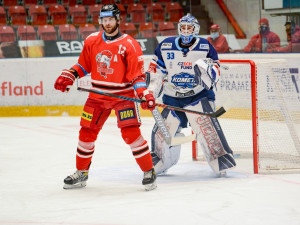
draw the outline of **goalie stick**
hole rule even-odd
[[[219,109],[212,113],[200,112],[192,110],[186,109],[168,105],[157,103],[155,103],[155,106],[170,109],[177,111],[185,112],[194,114],[207,116],[212,117],[218,117],[224,114],[226,111],[224,108],[224,107],[219,108]],[[103,92],[79,87],[78,86],[77,90],[82,91],[94,93],[110,97],[119,98],[117,99],[122,99],[139,103],[144,102],[141,100],[136,98],[132,98],[118,95],[110,93]]]
[[[162,134],[164,139],[167,144],[171,146],[178,145],[189,142],[195,140],[196,136],[195,134],[189,136],[181,137],[172,137],[167,126],[166,125],[162,116],[160,112],[156,106],[155,108],[152,112],[152,114],[157,125]]]

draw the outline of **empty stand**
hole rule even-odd
[[[6,14],[5,10],[1,5],[0,8],[0,25],[5,25],[6,23]]]
[[[164,36],[170,36],[177,35],[177,29],[172,22],[159,22],[158,27],[158,29],[161,35]]]
[[[53,25],[40,25],[38,28],[38,33],[41,40],[57,40],[57,33]]]
[[[152,0],[140,0],[139,3],[144,4],[148,4],[152,3]]]
[[[117,4],[118,7],[120,11],[121,22],[126,22],[127,16],[127,11],[123,4]]]
[[[157,33],[157,29],[152,22],[147,22],[145,23],[141,23],[139,27],[140,33],[140,34],[143,38],[147,38],[156,37]]]
[[[147,14],[149,15],[150,19],[150,21],[156,21],[154,22],[163,21],[165,20],[165,13],[164,9],[160,3],[151,3],[147,5]]]
[[[124,4],[132,4],[136,1],[132,0],[121,0],[121,3]]]
[[[113,4],[116,2],[113,0],[102,0],[101,3],[104,4]]]
[[[83,38],[83,40],[91,34],[95,32],[97,32],[97,31],[96,27],[92,24],[86,24],[79,27],[79,33],[82,40]]]
[[[3,6],[5,6],[5,7],[18,5],[18,0],[3,0]]]
[[[76,29],[74,25],[70,24],[66,24],[64,25],[60,25],[59,28],[59,33],[61,40],[77,40],[78,34]]]
[[[82,5],[92,5],[96,4],[96,0],[82,0]]]
[[[48,8],[49,7],[55,5],[59,4],[58,3],[58,0],[41,0],[43,1],[43,5]]]
[[[17,30],[18,36],[20,40],[36,40],[36,32],[33,26],[29,25],[20,25]]]
[[[120,28],[121,32],[128,34],[133,37],[136,37],[138,32],[134,24],[130,22],[128,23],[120,23]]]
[[[47,24],[47,19],[48,15],[46,10],[44,6],[40,5],[31,5],[29,9],[29,15],[31,19],[32,25],[43,25]]]
[[[49,14],[51,18],[52,23],[53,25],[57,25],[66,24],[67,22],[67,12],[63,5],[53,5],[49,7]]]
[[[145,21],[145,10],[142,4],[137,3],[135,4],[129,4],[128,8],[128,12],[131,16],[131,22],[136,23],[146,22]]]
[[[25,7],[28,8],[33,5],[38,5],[39,1],[37,0],[23,0],[24,4]]]
[[[0,26],[0,42],[14,42],[16,39],[16,35],[12,27],[10,26]]]
[[[92,19],[92,23],[95,24],[99,24],[98,19],[100,11],[102,7],[102,5],[100,4],[97,4],[89,6],[88,12],[89,10],[89,15],[90,15]]]
[[[26,7],[17,5],[18,6],[13,6],[9,7],[9,15],[11,22],[12,25],[25,25],[26,23],[26,17],[27,17],[25,8]]]
[[[167,2],[166,9],[169,19],[169,21],[176,22],[180,21],[179,20],[183,15],[183,9],[179,3],[177,2],[169,2],[168,4]]]
[[[77,4],[77,0],[61,0],[63,5],[66,7],[73,6]]]
[[[75,25],[86,24],[87,22],[87,12],[84,6],[82,5],[74,5],[69,7],[69,13],[72,19],[72,23]]]

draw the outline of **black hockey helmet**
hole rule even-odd
[[[118,21],[120,18],[120,11],[117,5],[115,4],[106,4],[104,5],[103,5],[100,11],[99,22],[101,25],[102,23],[102,19],[103,17],[107,17],[114,16]]]

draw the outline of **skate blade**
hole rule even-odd
[[[64,184],[63,190],[64,189],[75,189],[82,188],[86,186],[86,182],[85,181],[77,184],[72,185],[68,184]]]
[[[228,176],[227,175],[227,171],[222,171],[217,173],[216,172],[216,176],[220,178]]]
[[[157,185],[155,181],[154,183],[150,184],[143,185],[145,186],[145,190],[148,191],[149,191],[153,190],[157,188]]]

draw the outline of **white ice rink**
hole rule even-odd
[[[75,171],[75,158],[79,127],[79,117],[36,117],[34,118],[0,118],[0,225],[7,225],[109,225],[220,225],[300,225],[300,174],[270,175],[255,175],[251,172],[243,169],[239,165],[224,178],[216,178],[207,165],[203,163],[192,161],[191,143],[183,145],[181,158],[178,165],[169,170],[168,176],[159,176],[157,180],[158,188],[150,192],[146,192],[141,184],[142,174],[133,157],[129,148],[121,138],[120,132],[116,126],[116,117],[109,118],[98,139],[88,182],[86,188],[74,190],[63,190],[63,179]],[[153,118],[142,118],[143,122],[142,129],[143,134],[149,141],[153,122]]]

